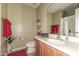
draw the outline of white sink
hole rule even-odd
[[[54,39],[48,39],[47,41],[53,44],[58,45],[65,45],[65,42],[63,41],[58,40]]]

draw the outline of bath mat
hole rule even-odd
[[[20,50],[9,53],[8,54],[7,56],[27,56],[26,49],[22,49]]]

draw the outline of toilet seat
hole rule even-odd
[[[26,47],[30,48],[35,47],[35,41],[30,41],[26,43]]]

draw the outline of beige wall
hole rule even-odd
[[[20,28],[22,24],[21,23],[21,4],[15,4],[17,3],[13,4],[15,3],[11,4],[8,4],[8,12],[7,10],[8,14],[7,17],[8,17],[12,24],[12,35],[15,36],[19,37],[20,33],[21,35]],[[12,45],[11,43],[12,47],[17,48],[18,48],[19,43],[20,44],[24,44],[21,42],[19,42],[19,39],[15,39],[17,40],[13,41]],[[20,45],[20,47],[21,47],[21,46]]]
[[[47,13],[47,31],[49,34],[51,30],[52,20],[52,13]]]
[[[21,4],[15,4],[17,3],[13,4],[8,4],[8,6],[7,10],[8,8],[7,13],[8,11],[7,16],[10,21],[11,21],[12,25],[12,31],[13,33],[11,34],[16,36],[17,34],[17,36],[22,33],[19,32],[19,28],[17,27],[20,27],[21,23]]]
[[[5,55],[3,54],[7,52],[7,47],[6,38],[3,37],[3,22],[1,18],[1,55]],[[6,16],[7,18],[7,4],[1,4],[1,17],[5,18]]]
[[[60,19],[62,18],[63,14],[63,12],[61,11],[57,11],[59,12],[56,12],[52,14],[52,24],[60,24]]]
[[[46,33],[47,31],[47,8],[48,8],[47,4],[42,4],[38,7],[37,12],[38,18],[42,19],[41,20],[41,29],[42,33]]]
[[[0,5],[0,56],[1,54],[1,3]]]
[[[33,38],[35,35],[36,29],[35,31],[36,26],[35,28],[36,24],[36,9],[31,7],[26,6],[21,4],[8,4],[8,17],[12,23],[12,27],[13,35],[19,37],[17,39],[13,41],[12,46],[15,48],[19,48],[24,47],[27,41],[33,40]],[[23,38],[23,40],[18,39],[20,38]]]
[[[23,29],[22,31],[22,35],[24,35],[25,39],[28,40],[32,40],[36,33],[36,9],[34,8],[23,5],[21,10],[23,11],[22,14],[22,22],[21,20]]]

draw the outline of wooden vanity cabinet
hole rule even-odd
[[[46,51],[47,49],[46,54],[48,56],[55,56],[56,54],[56,49],[46,44]]]
[[[63,52],[56,49],[56,56],[69,56]]]
[[[46,52],[46,47],[44,43],[36,39],[35,40],[35,52],[36,56],[44,56]]]
[[[40,46],[39,43],[40,45],[40,41],[39,41],[35,39],[35,55],[38,56],[40,55],[40,48],[39,50]]]
[[[47,44],[36,39],[35,38],[36,44],[35,48],[36,54],[36,56],[68,56],[68,55],[53,47],[48,45],[49,44]]]

